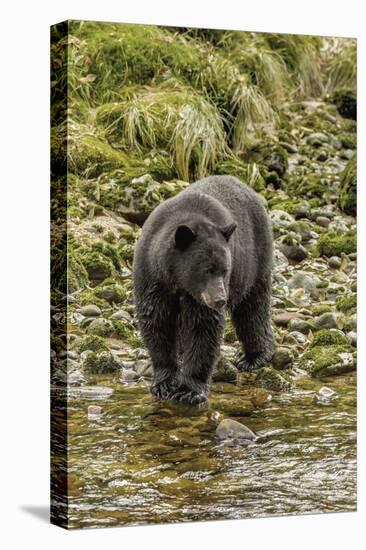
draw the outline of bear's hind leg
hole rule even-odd
[[[153,365],[153,380],[150,390],[153,396],[159,399],[169,399],[177,384],[177,379],[178,371],[176,341],[177,319],[177,301],[175,297],[160,293],[152,293],[137,301],[137,313],[139,326],[143,339],[151,357]]]
[[[232,319],[236,332],[244,353],[237,363],[237,367],[241,371],[251,372],[261,367],[272,359],[274,348],[274,337],[271,325],[271,292],[270,275],[268,277],[257,282],[246,297],[236,306],[232,309]]]
[[[224,316],[205,306],[198,304],[191,296],[186,296],[182,302],[181,311],[181,329],[180,336],[183,364],[178,387],[171,397],[176,401],[187,404],[198,405],[207,401],[209,389],[210,376],[214,365],[218,357],[220,345],[222,339],[224,324]]]

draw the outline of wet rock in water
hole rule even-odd
[[[315,220],[316,224],[322,227],[328,227],[330,223],[330,219],[324,216],[317,216]]]
[[[348,373],[354,371],[356,368],[356,353],[351,345],[333,345],[319,346],[311,347],[312,348],[305,352],[300,359],[299,365],[310,373],[311,376],[316,377],[323,377]]]
[[[232,416],[248,416],[254,412],[254,406],[251,400],[239,398],[240,399],[220,398],[212,400],[212,404],[218,411],[226,414]]]
[[[353,331],[349,331],[351,332],[348,332],[346,336],[347,336],[348,341],[353,347],[357,347],[357,333]]]
[[[314,319],[314,329],[317,330],[323,329],[325,328],[329,329],[333,328],[337,328],[337,316],[335,313],[331,312],[327,312],[319,316]]]
[[[276,314],[273,318],[273,320],[276,326],[283,327],[287,327],[289,323],[292,319],[303,319],[304,317],[301,313],[297,312],[287,311]]]
[[[291,368],[293,363],[294,359],[293,353],[288,348],[280,347],[276,349],[271,361],[274,368],[278,370],[283,370]]]
[[[69,388],[67,394],[69,399],[94,400],[101,400],[109,398],[113,393],[113,389],[111,388],[100,386],[82,386],[84,387],[73,388]]]
[[[290,378],[282,373],[271,367],[261,367],[256,373],[255,385],[277,392],[284,391],[288,391],[292,388],[292,383]]]
[[[328,263],[329,267],[334,269],[338,269],[341,267],[342,261],[340,257],[336,256],[333,256],[329,258]]]
[[[316,403],[317,402],[321,404],[327,404],[334,400],[334,399],[338,398],[338,394],[333,390],[332,389],[325,386],[321,388],[320,389],[315,396]]]
[[[85,382],[85,378],[81,370],[77,369],[76,369],[68,375],[68,377],[67,382],[69,386],[77,387],[78,386],[82,386]]]
[[[101,315],[102,313],[101,309],[97,306],[93,304],[89,304],[82,307],[79,311],[80,314],[86,317],[97,317]]]
[[[110,319],[113,320],[122,320],[126,321],[130,323],[134,320],[133,319],[129,312],[126,311],[122,309],[120,309],[111,315]]]
[[[111,336],[114,330],[113,325],[111,321],[103,318],[95,318],[90,324],[87,329],[87,333],[90,335],[102,336],[106,337]]]
[[[120,381],[129,383],[130,382],[135,382],[139,380],[141,378],[134,370],[130,369],[122,369],[121,372],[120,377]]]
[[[313,325],[308,321],[300,319],[294,319],[290,321],[289,328],[292,332],[293,331],[299,332],[306,335],[313,329]]]
[[[111,352],[107,351],[103,351],[99,352],[93,352],[89,354],[84,361],[83,364],[84,371],[88,373],[97,374],[113,373],[120,369],[120,363],[114,356]]]
[[[251,441],[256,439],[255,433],[243,424],[232,419],[225,419],[221,421],[216,430],[216,435],[219,440],[222,441],[232,442],[238,444],[247,444]]]
[[[301,271],[297,271],[291,278],[288,282],[288,286],[291,288],[303,288],[306,290],[310,290],[318,286],[321,282],[320,278],[312,273]]]
[[[103,410],[102,407],[95,405],[91,405],[89,406],[88,407],[88,420],[97,420],[100,418],[101,418]]]
[[[236,380],[237,374],[237,369],[231,361],[225,357],[221,355],[218,362],[214,367],[212,375],[212,380],[215,382],[231,382]]]

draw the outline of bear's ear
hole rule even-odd
[[[237,227],[237,225],[236,223],[232,223],[222,228],[221,227],[221,232],[226,240],[228,242],[232,234]]]
[[[177,227],[175,234],[175,240],[176,248],[183,250],[187,249],[190,244],[196,239],[196,234],[192,229],[185,225],[181,225]]]

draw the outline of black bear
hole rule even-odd
[[[146,220],[135,249],[133,270],[136,311],[139,327],[153,363],[154,376],[150,392],[159,399],[172,399],[189,404],[200,404],[207,400],[211,372],[218,357],[224,328],[226,308],[230,311],[237,336],[244,353],[237,365],[241,371],[253,371],[269,361],[273,355],[274,343],[270,314],[272,256],[272,233],[269,218],[261,199],[251,188],[230,176],[211,176],[194,183],[183,191],[159,205]]]

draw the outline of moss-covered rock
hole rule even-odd
[[[236,380],[237,374],[237,370],[231,361],[224,356],[220,356],[219,360],[214,367],[212,375],[212,380],[216,382],[232,382]]]
[[[88,335],[94,335],[104,337],[109,337],[113,335],[114,329],[112,321],[102,318],[96,318],[88,325],[87,330]]]
[[[291,389],[292,385],[291,377],[271,367],[261,367],[256,373],[255,385],[262,387],[266,389],[278,392],[283,391],[288,391]]]
[[[341,183],[339,191],[338,204],[340,209],[346,213],[350,215],[356,216],[357,208],[357,158],[355,154],[348,162],[344,170],[341,175]]]
[[[94,288],[94,295],[99,298],[105,300],[111,304],[119,304],[125,301],[127,296],[127,291],[125,287],[112,280],[108,279]]]
[[[356,368],[356,355],[353,347],[345,344],[343,345],[316,345],[303,354],[300,360],[299,365],[310,373],[314,377],[321,377],[342,374],[354,371]]]
[[[320,255],[324,255],[329,257],[334,256],[340,256],[342,253],[349,254],[357,251],[357,238],[356,233],[353,229],[345,233],[329,232],[323,233],[320,237],[317,244],[318,250]]]
[[[357,309],[357,295],[355,294],[351,294],[344,296],[340,296],[336,301],[336,307],[340,312],[351,314],[356,313]]]
[[[108,351],[110,350],[102,337],[95,335],[86,335],[81,341],[77,343],[77,348],[80,353],[85,352],[83,351],[90,350],[95,352]]]
[[[319,346],[325,346],[336,345],[340,346],[344,345],[348,346],[348,341],[345,335],[341,331],[337,330],[325,329],[320,329],[314,336],[309,347],[313,348]]]
[[[88,274],[86,269],[81,259],[77,254],[70,251],[68,255],[67,270],[67,289],[68,293],[72,293],[77,292],[83,289],[88,283]]]
[[[103,280],[107,278],[112,276],[114,272],[114,268],[113,264],[111,260],[101,253],[95,250],[84,250],[84,251],[81,257],[81,261],[87,272],[89,280],[94,283],[98,283]]]
[[[118,371],[120,368],[120,363],[114,358],[113,354],[109,351],[99,351],[88,354],[83,364],[83,368],[85,372],[95,374],[99,374],[112,373]]]

